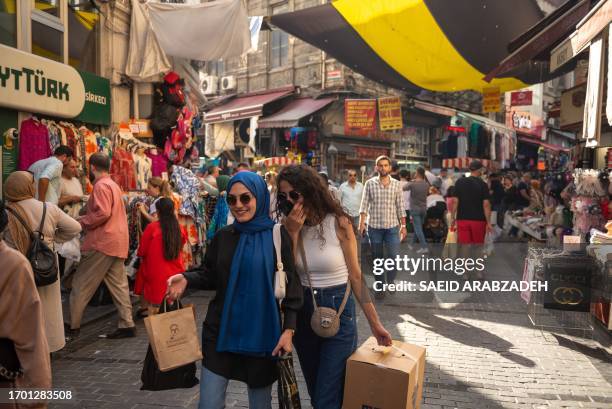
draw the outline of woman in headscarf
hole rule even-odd
[[[225,198],[227,189],[230,179],[230,177],[226,175],[221,175],[215,179],[219,190],[219,197],[216,203],[212,218],[207,231],[207,240],[211,241],[216,233],[227,225],[233,223],[233,217],[230,212],[229,206]]]
[[[207,250],[203,265],[196,270],[174,276],[169,279],[168,297],[172,300],[178,298],[188,285],[193,288],[216,290],[215,298],[210,302],[203,328],[203,362],[199,409],[220,409],[225,407],[226,388],[230,379],[242,381],[248,385],[249,409],[271,409],[271,386],[277,378],[276,364],[273,356],[292,350],[292,340],[298,312],[302,305],[303,291],[295,269],[290,237],[285,229],[281,228],[282,241],[281,256],[287,278],[286,296],[279,305],[274,296],[274,276],[277,264],[273,242],[273,222],[269,216],[270,197],[264,179],[252,172],[241,172],[233,176],[227,188],[228,193],[226,199],[235,220],[216,234]]]
[[[27,223],[32,231],[38,231],[42,219],[43,209],[43,203],[34,198],[35,188],[33,174],[23,171],[18,171],[13,173],[6,179],[4,187],[4,196],[7,202],[9,218],[8,228],[4,232],[4,238],[7,244],[26,256],[30,245],[30,239],[28,231],[15,215],[16,214]],[[63,348],[65,344],[64,330],[60,289],[60,283],[59,279],[53,283],[42,287],[37,287],[42,306],[47,340],[50,352],[55,352]],[[65,213],[60,208],[54,204],[47,202],[45,219],[42,231],[44,241],[52,250],[55,243],[61,243],[71,240],[79,234],[81,230],[80,224]]]

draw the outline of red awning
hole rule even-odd
[[[208,124],[212,123],[225,122],[253,117],[262,115],[264,105],[289,95],[293,93],[294,88],[285,88],[285,89],[261,93],[248,94],[234,99],[205,113],[204,122]]]
[[[518,141],[535,145],[538,145],[543,147],[546,149],[557,152],[563,151],[565,152],[569,152],[571,148],[567,148],[560,146],[556,145],[552,145],[538,140],[525,137],[521,136],[518,136]]]
[[[293,100],[289,103],[278,112],[270,116],[264,118],[258,122],[258,128],[285,128],[297,126],[300,119],[310,115],[328,105],[334,101],[334,98],[324,98],[315,100],[311,98],[301,98]]]

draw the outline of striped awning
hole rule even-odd
[[[267,158],[255,161],[255,165],[260,166],[270,167],[277,166],[285,166],[293,164],[297,164],[297,162],[294,158],[293,160],[286,157],[269,157],[271,158]]]
[[[371,79],[395,88],[416,92],[425,89],[436,91],[482,90],[487,87],[498,86],[502,92],[523,87],[527,84],[545,82],[549,73],[539,65],[523,64],[489,83],[482,78],[508,56],[507,44],[542,19],[543,15],[535,0],[340,0],[331,3],[271,17],[272,24],[297,37],[327,52],[347,66]]]
[[[485,159],[481,159],[466,157],[458,158],[443,159],[442,168],[449,169],[455,168],[460,169],[468,169],[471,162],[475,160],[479,160],[487,169],[495,169],[499,168],[499,163],[497,162]]]

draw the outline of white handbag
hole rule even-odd
[[[276,224],[273,229],[273,241],[276,254],[277,270],[275,274],[274,285],[274,290],[275,298],[280,301],[285,298],[286,292],[286,287],[287,279],[286,275],[282,261],[281,250],[282,243],[281,238],[281,224]]]

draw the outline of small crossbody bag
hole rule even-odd
[[[332,308],[318,306],[314,294],[314,289],[312,284],[310,271],[308,265],[302,237],[300,234],[299,243],[299,249],[304,269],[309,282],[314,310],[311,319],[311,326],[313,331],[319,336],[323,338],[329,338],[334,336],[338,333],[340,325],[340,317],[346,306],[351,290],[350,279],[347,283],[346,291],[338,311]]]
[[[275,297],[279,302],[285,298],[286,294],[286,290],[287,278],[282,261],[282,256],[281,251],[282,247],[281,232],[281,224],[276,224],[273,229],[273,241],[275,250],[276,258],[276,265],[277,271],[275,272],[274,287],[274,291]]]

